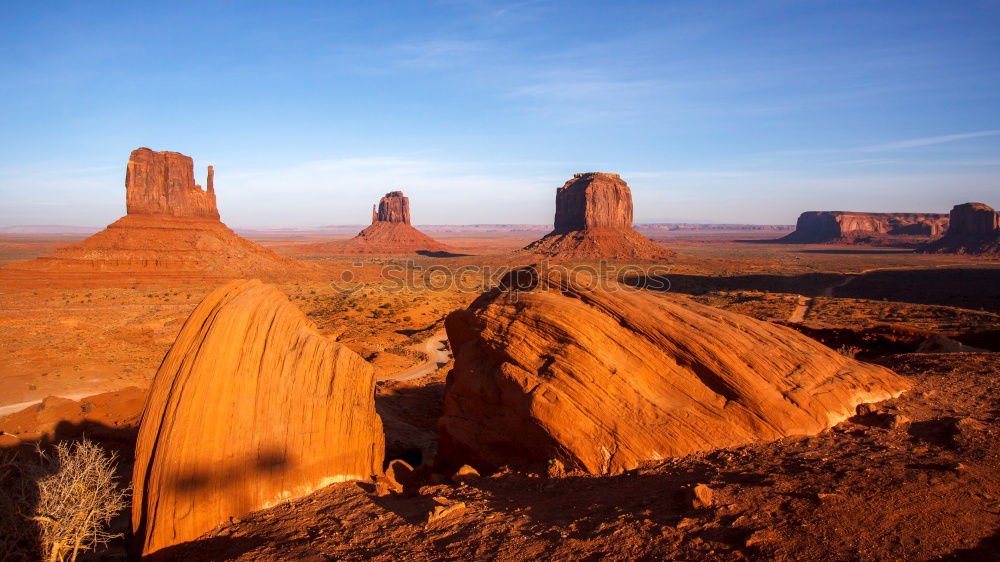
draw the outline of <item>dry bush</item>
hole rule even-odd
[[[6,493],[0,496],[0,560],[35,560],[40,558],[51,561],[75,560],[81,551],[94,549],[119,536],[108,531],[111,519],[126,507],[128,490],[119,488],[115,481],[115,454],[107,455],[102,448],[89,440],[73,443],[58,443],[50,454],[38,448],[31,454],[24,451],[5,452],[0,463],[0,477]]]
[[[848,358],[855,359],[857,354],[862,350],[859,347],[847,345],[843,345],[837,349],[838,353]]]
[[[9,449],[0,449],[0,560],[37,560],[41,553],[38,547],[37,527],[30,522],[31,513],[23,509],[34,505],[37,494],[33,493],[34,487],[26,484],[27,476],[25,469],[29,451],[22,447]]]

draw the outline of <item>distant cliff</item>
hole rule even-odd
[[[982,203],[972,202],[954,206],[950,213],[950,224],[944,237],[938,240],[919,247],[917,252],[938,253],[951,253],[996,256],[1000,255],[1000,214],[991,207]]]
[[[909,236],[932,237],[939,236],[947,230],[950,215],[927,213],[875,213],[832,211],[809,211],[801,214],[797,221],[795,231],[778,240],[789,243],[810,243],[870,241],[895,236]]]

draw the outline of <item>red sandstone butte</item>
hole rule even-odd
[[[934,237],[943,234],[948,227],[949,216],[944,214],[922,213],[876,213],[833,211],[808,211],[802,213],[798,218],[795,231],[778,240],[789,243],[876,242],[902,236]]]
[[[161,278],[175,276],[180,280],[192,278],[229,278],[251,276],[271,277],[302,269],[304,264],[275,253],[237,235],[220,221],[214,188],[214,169],[209,165],[205,190],[194,182],[193,163],[191,157],[175,152],[156,152],[144,147],[131,152],[126,171],[126,215],[91,237],[56,250],[53,254],[5,268],[5,273],[16,276],[25,271],[46,271],[51,278],[62,279],[92,278],[96,275],[113,275],[128,283],[126,276],[136,274]]]
[[[214,169],[208,166],[207,191],[194,182],[192,157],[169,151],[156,152],[144,147],[132,151],[127,165],[126,178],[126,201],[127,215],[166,215],[176,217],[192,217],[219,220],[213,181]]]
[[[401,191],[393,191],[388,193],[380,199],[377,210],[373,219],[373,223],[378,222],[386,222],[410,224],[410,215],[409,198],[405,197]]]
[[[392,191],[383,196],[372,212],[372,224],[350,240],[343,242],[332,242],[298,246],[299,251],[323,254],[399,254],[422,253],[448,253],[450,248],[419,231],[411,225],[409,199],[400,191]]]
[[[982,203],[970,202],[954,206],[950,213],[950,224],[946,233],[941,239],[918,248],[918,252],[937,253],[951,253],[993,256],[1000,255],[1000,214],[991,207]]]
[[[627,259],[654,260],[672,256],[673,252],[662,247],[633,230],[633,206],[630,188],[617,174],[592,172],[577,174],[556,191],[556,210],[553,231],[526,247],[523,252],[550,257],[573,259]]]

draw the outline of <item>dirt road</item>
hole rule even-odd
[[[800,323],[804,321],[814,302],[814,298],[798,295],[796,306],[788,318],[788,323]],[[827,297],[832,297],[835,289],[846,286],[857,278],[870,272],[897,268],[872,268],[853,274],[845,274],[846,278],[837,283],[825,287],[822,291],[822,296]]]
[[[451,355],[445,330],[441,329],[418,345],[416,349],[426,354],[426,360],[397,374],[388,377],[384,380],[393,380],[402,381],[416,379],[427,375],[438,369],[442,364],[446,363],[451,359]]]

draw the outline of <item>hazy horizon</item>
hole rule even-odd
[[[387,191],[400,189],[410,197],[414,224],[552,224],[555,190],[577,171],[619,172],[633,190],[636,223],[687,222],[790,224],[806,210],[947,213],[954,204],[972,201],[1000,205],[1000,2],[985,0],[954,5],[903,1],[824,3],[774,0],[724,8],[695,2],[499,2],[460,0],[404,4],[375,2],[330,7],[331,3],[209,5],[9,5],[0,26],[0,121],[5,132],[0,159],[0,225],[106,225],[124,214],[124,174],[129,152],[141,146],[191,155],[201,184],[211,163],[223,221],[235,228],[309,227],[367,223],[372,204]]]

